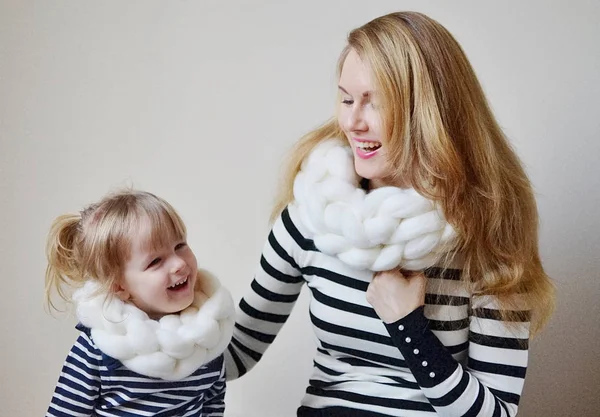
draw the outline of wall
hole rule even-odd
[[[238,301],[248,288],[268,229],[268,216],[282,157],[295,139],[330,116],[334,106],[335,62],[348,31],[374,17],[400,8],[425,12],[445,25],[461,42],[480,78],[499,121],[524,162],[536,190],[541,218],[541,251],[546,269],[558,285],[558,309],[547,331],[534,341],[520,416],[593,416],[600,407],[596,389],[600,384],[599,272],[600,188],[597,159],[600,154],[600,48],[600,3],[591,1],[478,2],[392,1],[227,1],[32,1],[0,0],[0,271],[3,282],[0,323],[3,335],[0,347],[0,416],[41,415],[46,408],[64,358],[76,335],[73,317],[52,318],[43,310],[44,239],[52,219],[60,213],[77,210],[117,186],[130,184],[153,191],[171,201],[186,220],[199,263],[218,274]],[[228,417],[292,416],[307,383],[314,343],[306,310],[308,295],[304,292],[293,314],[266,356],[253,372],[228,386]]]

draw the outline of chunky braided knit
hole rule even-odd
[[[444,252],[452,248],[452,242],[455,237],[454,229],[446,221],[440,208],[432,201],[420,195],[413,189],[402,189],[394,187],[383,187],[367,192],[359,187],[359,178],[355,172],[352,151],[342,140],[332,139],[317,145],[304,162],[294,182],[294,200],[292,204],[311,233],[316,246],[321,252],[337,257],[345,263],[355,268],[382,271],[399,267],[410,270],[419,270],[434,265]]]
[[[90,280],[80,289],[75,292],[73,298],[77,305],[77,317],[82,324],[90,329],[94,342],[103,353],[118,360],[129,369],[142,375],[169,380],[177,380],[189,376],[203,365],[218,357],[226,348],[230,341],[233,332],[235,308],[230,293],[219,284],[218,280],[206,271],[199,271],[195,298],[191,306],[178,314],[165,315],[159,320],[151,320],[147,314],[132,304],[124,302],[115,297],[107,298],[105,294],[98,294],[99,283]]]

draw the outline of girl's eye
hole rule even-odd
[[[154,266],[159,264],[161,260],[161,258],[155,258],[148,264],[147,268],[150,268]]]
[[[188,245],[186,244],[188,243],[182,242],[184,243],[180,243],[175,246],[175,250],[178,250],[183,248]]]
[[[342,99],[342,104],[345,104],[343,105],[349,106],[353,104],[355,102],[351,99],[344,99],[343,101]]]

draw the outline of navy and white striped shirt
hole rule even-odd
[[[529,324],[525,322],[509,323],[503,322],[494,298],[471,296],[460,278],[460,269],[426,269],[427,283],[426,304],[397,322],[387,325],[382,322],[366,300],[365,294],[373,272],[356,270],[334,257],[322,253],[317,249],[291,206],[276,221],[265,245],[259,267],[250,291],[240,302],[233,339],[225,355],[228,380],[244,374],[259,361],[287,319],[303,286],[307,285],[311,292],[309,315],[318,340],[312,375],[298,411],[298,416],[380,416],[424,417],[434,415],[507,417],[516,415],[525,375],[528,357]]]
[[[191,375],[181,380],[169,381],[148,377],[131,371],[122,365],[119,361],[104,354],[96,347],[88,329],[78,325],[81,332],[66,359],[47,413],[46,417],[123,416],[220,417],[224,414],[225,377],[223,355],[206,364]]]

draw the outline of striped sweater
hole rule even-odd
[[[118,361],[104,354],[98,349],[90,335],[90,329],[78,326],[82,331],[67,357],[54,392],[46,417],[123,416],[221,417],[224,413],[225,379],[223,355],[206,364],[186,378],[175,381],[167,381],[148,377],[129,370]]]
[[[303,285],[307,285],[311,292],[309,315],[318,340],[312,375],[298,411],[298,416],[478,416],[502,417],[515,416],[523,386],[528,356],[529,322],[507,324],[501,320],[499,311],[493,299],[486,297],[471,297],[460,279],[460,269],[429,268],[425,272],[427,279],[426,305],[394,323],[384,324],[366,300],[365,294],[373,272],[353,269],[338,259],[319,252],[291,205],[281,215],[273,227],[264,248],[259,267],[248,294],[240,301],[233,339],[225,353],[227,379],[237,378],[252,368],[261,358],[289,316]]]

